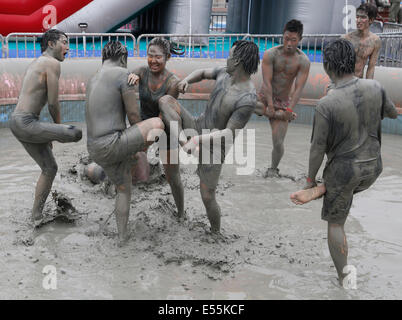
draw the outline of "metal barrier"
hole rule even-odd
[[[124,33],[67,33],[70,49],[66,58],[87,57],[101,57],[101,53],[104,43],[111,40],[120,40],[128,49],[128,56],[146,57],[148,42],[155,37],[163,37],[170,40],[184,50],[184,57],[201,58],[211,58],[218,59],[227,57],[231,46],[236,40],[249,39],[255,42],[259,46],[261,59],[265,50],[283,43],[282,35],[274,34],[270,35],[240,34],[199,34],[195,35],[185,34],[143,34],[136,39],[132,34]],[[43,34],[39,33],[11,33],[6,38],[0,37],[3,52],[2,57],[22,57],[29,58],[41,56],[40,44],[38,40]],[[382,42],[382,46],[378,60],[376,65],[392,67],[402,67],[402,32],[378,34]],[[299,48],[304,51],[312,62],[322,62],[322,49],[329,41],[341,37],[343,34],[306,34],[299,44]],[[21,49],[20,43],[24,43]]]
[[[137,52],[138,56],[146,56],[146,49],[151,39],[149,38],[162,37],[169,40],[184,50],[184,57],[201,58],[226,58],[228,54],[229,49],[233,43],[237,40],[245,39],[250,34],[198,34],[194,35],[186,34],[143,34],[138,37],[137,42]],[[140,40],[145,39],[145,43]]]
[[[70,49],[66,58],[87,57],[100,57],[103,47],[103,43],[112,40],[120,40],[128,49],[128,55],[132,57],[134,54],[136,46],[136,39],[132,34],[122,33],[67,33],[69,47]],[[40,43],[37,38],[43,37],[43,33],[11,33],[6,37],[7,57],[29,58],[41,56]],[[22,51],[19,47],[20,42],[24,44],[24,48]]]
[[[402,24],[388,22],[384,22],[383,25],[383,33],[395,33],[402,32]]]

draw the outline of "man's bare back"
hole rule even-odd
[[[381,41],[379,37],[374,33],[370,32],[365,36],[361,36],[359,31],[356,30],[345,35],[345,39],[349,40],[353,45],[355,49],[356,54],[355,75],[360,78],[364,78],[364,67],[369,59],[369,64],[366,75],[366,78],[373,78],[374,74],[374,68],[378,58],[381,45]]]

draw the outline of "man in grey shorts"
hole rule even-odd
[[[43,221],[42,211],[57,172],[57,165],[52,152],[52,141],[57,141],[62,143],[79,141],[82,137],[82,132],[73,126],[60,124],[60,108],[58,97],[60,70],[60,64],[69,50],[67,36],[61,31],[52,29],[43,34],[41,45],[42,56],[34,60],[29,66],[25,74],[17,105],[11,117],[10,126],[11,131],[22,144],[28,153],[40,167],[42,171],[36,186],[32,215],[33,222],[36,227],[40,226]],[[54,123],[39,122],[39,114],[47,102],[48,109]]]
[[[290,199],[297,204],[303,204],[324,195],[324,201],[321,215],[322,219],[328,222],[328,244],[330,253],[335,265],[341,286],[346,275],[344,269],[347,264],[348,247],[344,230],[344,225],[350,210],[354,194],[368,189],[376,180],[382,171],[381,148],[381,121],[384,117],[397,118],[397,111],[379,82],[369,79],[360,79],[354,76],[356,58],[355,49],[350,41],[343,39],[338,39],[325,47],[323,61],[324,69],[334,84],[334,88],[324,97],[320,99],[315,113],[311,143],[308,178],[306,190],[301,190],[292,194]],[[316,186],[315,178],[326,153],[327,161],[323,174],[324,184]]]
[[[221,142],[228,137],[234,139],[235,130],[244,128],[255,110],[257,99],[256,90],[250,78],[252,74],[257,71],[259,62],[259,49],[253,42],[241,40],[234,43],[230,51],[226,67],[195,70],[178,84],[179,91],[185,93],[189,84],[198,82],[204,79],[212,79],[216,80],[214,88],[212,92],[205,112],[197,118],[193,118],[191,114],[184,108],[171,96],[167,95],[158,100],[164,123],[169,129],[172,136],[179,134],[177,138],[186,151],[199,150],[199,162],[197,173],[200,178],[200,189],[201,195],[213,233],[220,233],[220,208],[216,200],[216,190],[225,156],[225,145],[219,145],[220,150],[214,150],[213,141],[217,140]],[[188,141],[182,129],[192,129],[198,134]],[[179,128],[178,134],[172,128],[172,123],[177,123]],[[203,129],[215,130],[211,133],[202,134]],[[207,156],[201,154],[207,150]]]
[[[154,139],[154,134],[163,132],[164,125],[160,118],[152,118],[142,121],[133,85],[128,85],[127,50],[119,41],[109,41],[102,50],[102,67],[90,80],[87,86],[86,105],[87,141],[88,152],[91,158],[102,167],[112,183],[116,185],[117,193],[115,207],[115,213],[120,245],[124,243],[128,238],[127,229],[131,196],[131,168],[136,158],[136,153],[145,149]],[[130,124],[130,128],[126,128],[126,115]]]

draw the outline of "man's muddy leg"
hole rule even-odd
[[[200,185],[200,189],[202,200],[206,209],[207,212],[207,216],[210,222],[211,226],[211,232],[216,233],[220,232],[221,215],[221,211],[219,206],[216,200],[216,188],[212,189],[208,188],[205,184],[201,182]]]
[[[32,218],[35,224],[38,223],[38,226],[43,217],[42,212],[47,198],[49,194],[55,177],[58,169],[57,164],[53,155],[50,143],[40,144],[26,143],[22,143],[24,147],[30,155],[40,167],[42,171],[36,185],[34,202],[32,212]]]
[[[167,129],[174,139],[175,140],[179,141],[180,145],[186,144],[187,140],[184,134],[183,130],[181,114],[181,106],[177,100],[167,94],[159,99],[159,108],[161,112],[162,119]],[[176,122],[178,126],[178,132],[171,126],[172,122]]]
[[[115,213],[117,229],[118,229],[119,245],[123,245],[128,239],[127,226],[129,217],[129,213],[131,196],[131,181],[128,181],[121,185],[116,186],[117,192],[115,206]]]
[[[339,282],[342,287],[343,283],[343,279],[347,275],[343,273],[343,268],[347,265],[348,245],[347,246],[346,236],[344,230],[344,222],[340,223],[332,223],[328,222],[328,245],[331,256],[336,268],[338,275]]]
[[[288,121],[276,120],[270,120],[271,127],[272,131],[272,138],[273,146],[271,164],[271,168],[275,170],[277,169],[281,159],[282,159],[284,152],[284,140],[287,132],[288,126]]]
[[[181,221],[184,217],[184,190],[183,185],[181,180],[179,164],[170,164],[169,161],[170,157],[170,153],[168,150],[168,163],[163,164],[165,172],[166,178],[171,188],[172,192],[178,212],[178,217]]]

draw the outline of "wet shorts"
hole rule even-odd
[[[344,223],[349,213],[352,203],[354,194],[368,189],[376,180],[382,171],[382,162],[381,157],[379,157],[372,161],[358,162],[351,160],[333,160],[330,165],[325,168],[323,176],[325,184],[326,190],[324,197],[322,212],[321,216],[323,220],[333,223]]]
[[[94,161],[101,166],[112,183],[118,186],[127,183],[131,183],[131,167],[136,161],[134,157],[137,152],[142,151],[145,147],[145,141],[137,125],[134,125],[122,131],[118,132],[89,141],[87,145],[89,154]]]

